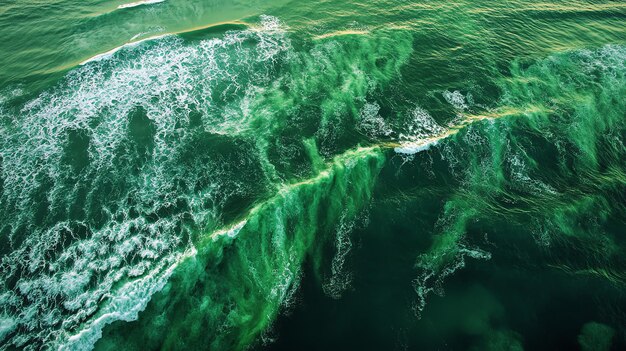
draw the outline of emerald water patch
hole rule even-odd
[[[0,350],[183,349],[236,350],[325,350],[414,349],[487,350],[624,349],[626,188],[625,137],[626,58],[623,4],[607,1],[558,3],[466,1],[445,2],[331,1],[294,4],[282,1],[116,1],[99,4],[62,0],[32,4],[9,2],[0,6],[0,99]]]

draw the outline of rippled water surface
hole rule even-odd
[[[6,0],[0,3],[0,350],[620,350],[626,348],[626,6],[622,1],[325,1],[58,0]]]

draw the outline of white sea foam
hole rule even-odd
[[[269,68],[290,50],[290,44],[275,18],[264,17],[260,29],[227,33],[222,39],[207,39],[187,46],[176,36],[157,38],[148,46],[131,43],[72,71],[56,86],[24,105],[19,116],[9,116],[0,108],[1,117],[14,122],[3,124],[0,152],[3,184],[1,216],[13,220],[0,223],[0,230],[9,236],[14,250],[0,259],[0,302],[6,314],[0,317],[0,335],[6,338],[5,344],[20,348],[42,345],[52,348],[86,349],[98,339],[104,326],[116,320],[132,320],[144,309],[152,294],[163,286],[176,263],[189,249],[189,234],[217,221],[222,207],[231,197],[248,193],[253,185],[231,175],[240,171],[219,158],[210,158],[211,150],[195,151],[185,158],[189,164],[181,165],[182,155],[196,148],[189,124],[191,113],[201,113],[201,132],[236,134],[244,132],[249,119],[241,110],[243,98],[252,99],[263,90],[254,85],[272,81]],[[142,115],[154,131],[147,146],[137,145],[132,136],[133,115]],[[218,106],[211,94],[218,88],[231,98],[230,106]],[[68,149],[84,152],[87,164],[75,167],[73,156],[66,153]],[[132,60],[104,59],[120,55],[120,50],[132,50]],[[87,145],[70,147],[73,134],[87,141]],[[234,237],[243,224],[223,233]],[[225,118],[224,110],[240,111]]]
[[[537,179],[533,179],[529,176],[526,162],[523,161],[523,156],[518,153],[514,153],[506,160],[509,165],[512,180],[519,188],[532,193],[539,194],[557,194],[557,191],[551,186]]]
[[[461,92],[459,90],[451,92],[447,90],[443,92],[443,96],[447,102],[460,111],[464,111],[468,109],[469,107],[467,103],[466,104],[466,100],[465,96],[463,96]]]
[[[352,250],[353,244],[350,237],[354,226],[354,220],[348,220],[345,213],[341,218],[338,226],[336,230],[335,245],[335,249],[336,251],[331,263],[331,276],[324,282],[323,287],[325,294],[335,299],[339,299],[342,295],[350,286],[352,282],[353,276],[346,266],[346,260]]]
[[[124,321],[132,321],[137,319],[139,312],[143,311],[150,300],[153,294],[161,290],[164,286],[178,264],[182,260],[195,256],[197,252],[193,247],[175,258],[173,263],[164,269],[168,262],[172,260],[171,258],[164,263],[157,266],[151,272],[140,279],[130,281],[120,288],[112,298],[107,306],[103,307],[99,316],[78,332],[68,337],[67,342],[59,346],[59,350],[70,350],[85,351],[93,349],[95,342],[102,336],[102,330],[106,325],[119,320]]]
[[[166,0],[144,0],[140,1],[124,4],[118,6],[117,8],[120,9],[130,8],[139,6],[144,5],[154,4],[163,2]]]
[[[399,136],[400,146],[394,148],[395,152],[403,154],[413,154],[424,151],[437,144],[440,139],[447,136],[446,129],[440,126],[427,111],[417,105],[410,113],[410,117]]]
[[[113,56],[116,52],[123,48],[123,46],[120,46],[103,53],[99,54],[96,55],[80,63],[80,65],[83,65],[90,62],[94,62],[109,58]]]
[[[387,124],[383,118],[379,114],[380,106],[375,102],[373,103],[367,103],[361,108],[360,115],[360,123],[358,127],[361,130],[366,134],[371,137],[387,136],[391,135],[393,131]]]
[[[421,140],[423,141],[403,142],[400,147],[395,147],[394,150],[396,153],[407,154],[415,154],[430,149],[430,147],[436,145],[438,142],[438,140]]]
[[[454,246],[446,250],[445,255],[452,255],[451,259],[442,266],[434,266],[428,261],[425,263],[418,263],[418,267],[423,271],[413,282],[413,287],[417,295],[417,300],[412,307],[413,311],[418,318],[421,318],[421,314],[425,306],[428,295],[434,293],[440,296],[443,295],[443,281],[460,269],[464,268],[466,264],[466,258],[486,260],[491,259],[491,253],[478,248],[471,248],[459,243],[458,246]]]
[[[211,235],[213,239],[213,241],[217,241],[220,237],[225,236],[231,238],[232,238],[236,237],[240,230],[244,227],[247,222],[248,221],[244,220],[240,222],[231,227],[222,229],[215,232]]]
[[[171,35],[168,34],[151,37],[136,41],[131,41],[141,34],[141,33],[132,38],[130,42],[100,54],[98,54],[80,63],[79,65],[84,65],[91,62],[95,62],[103,60],[113,58],[114,54],[122,49],[127,48],[131,48],[143,42],[151,40],[155,40]]]

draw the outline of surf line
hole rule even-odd
[[[116,52],[126,47],[132,47],[138,45],[143,42],[150,40],[153,40],[165,37],[171,35],[170,33],[165,34],[134,41],[129,42],[103,53],[95,55],[96,56],[91,57],[86,60],[81,62],[79,65],[84,65],[90,62],[98,61],[112,57]]]
[[[135,7],[139,6],[144,5],[154,4],[163,2],[166,0],[142,0],[144,1],[140,1],[124,4],[118,6],[117,9],[122,9]]]
[[[129,41],[108,51],[90,57],[78,64],[80,66],[84,65],[88,63],[98,61],[112,57],[116,52],[124,48],[127,48],[135,46],[147,41],[155,40],[174,35],[183,34],[226,25],[238,25],[247,27],[251,27],[251,25],[241,20],[213,23],[209,25],[203,26],[160,34],[138,40],[134,40],[139,36],[136,35]]]
[[[449,125],[444,132],[419,139],[407,141],[402,141],[382,142],[367,146],[360,146],[356,148],[350,149],[334,157],[326,163],[326,167],[322,170],[314,177],[306,179],[293,183],[287,183],[280,186],[275,194],[268,199],[254,206],[242,219],[211,233],[207,236],[213,241],[217,241],[221,237],[227,236],[233,239],[247,223],[247,219],[252,217],[257,212],[261,210],[265,203],[271,201],[276,197],[282,194],[290,192],[301,186],[315,184],[332,175],[333,165],[344,165],[356,159],[366,157],[377,150],[383,151],[393,149],[394,152],[407,155],[414,154],[427,150],[441,141],[454,135],[473,124],[485,120],[491,121],[505,117],[518,115],[526,115],[534,113],[545,113],[551,111],[543,106],[530,105],[523,108],[503,108],[493,111],[488,111],[482,114],[470,115],[462,115],[463,119],[459,122]]]
[[[539,106],[529,106],[523,109],[513,108],[502,109],[498,112],[475,115],[462,115],[463,119],[458,122],[450,124],[447,129],[440,133],[431,135],[427,137],[413,140],[396,142],[386,142],[379,145],[384,148],[393,148],[396,153],[403,154],[414,154],[423,151],[428,150],[431,146],[435,145],[440,141],[458,133],[467,127],[478,121],[487,120],[493,120],[508,116],[542,112],[549,112],[549,109]]]

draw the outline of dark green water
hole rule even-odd
[[[626,4],[619,1],[386,1],[238,2],[173,0],[129,4],[122,1],[6,0],[0,4],[0,350],[623,350],[626,345]]]

